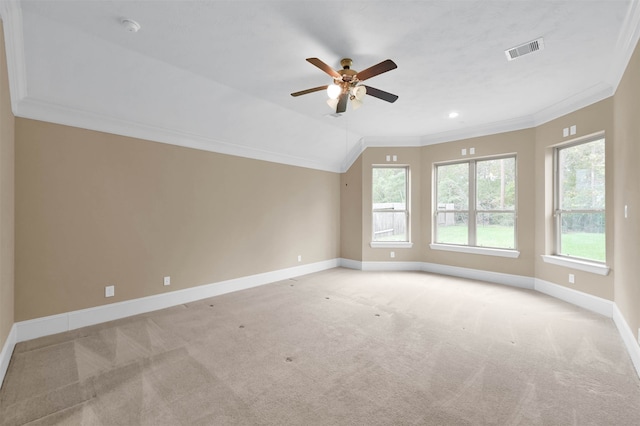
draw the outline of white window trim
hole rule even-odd
[[[489,248],[472,245],[458,245],[442,243],[430,243],[430,248],[436,250],[441,250],[476,254],[480,254],[512,258],[518,258],[520,253],[517,249],[518,242],[517,239],[518,232],[517,227],[518,207],[518,190],[516,189],[516,195],[515,206],[513,212],[515,218],[514,241],[516,248],[512,249],[496,248]],[[470,174],[474,174],[472,186],[470,178],[470,201],[475,199],[476,176],[475,175],[475,164],[479,161],[494,160],[504,158],[513,158],[516,164],[516,188],[518,185],[517,178],[518,174],[517,169],[517,154],[513,153],[474,158],[467,160],[451,162],[446,162],[434,164],[435,169],[441,165],[468,163],[470,166]],[[474,239],[476,235],[475,224],[469,218],[469,224],[473,229],[472,231]],[[471,203],[467,212],[471,219],[472,212],[478,210],[471,210]],[[439,212],[437,208],[433,216],[435,221]],[[432,229],[436,225],[432,224]]]
[[[468,246],[433,243],[429,245],[432,250],[437,250],[484,255],[511,258],[518,258],[520,254],[519,250],[506,249],[490,248],[474,246]]]
[[[414,243],[410,242],[389,242],[373,241],[371,242],[370,243],[370,247],[373,248],[412,248]]]
[[[572,140],[554,146],[553,159],[553,210],[554,254],[550,255],[542,255],[543,260],[547,263],[568,267],[606,276],[609,272],[610,268],[604,264],[596,261],[585,260],[557,253],[561,245],[559,205],[559,183],[558,179],[559,167],[559,154],[560,150],[597,141],[601,139],[605,140],[605,151],[606,149],[606,138],[604,132],[598,132],[593,134],[588,135]],[[606,196],[605,197],[605,209],[589,209],[584,211],[592,212],[603,211],[605,214],[605,231],[606,229],[606,215],[607,211]],[[606,179],[606,160],[605,158],[605,181]],[[605,250],[605,261],[606,259],[606,248]]]
[[[371,170],[378,168],[404,168],[406,172],[405,194],[406,204],[404,210],[391,210],[394,212],[404,212],[405,214],[407,237],[410,241],[374,241],[373,238],[373,223],[372,223],[370,247],[375,248],[412,248],[413,244],[411,241],[410,204],[410,166],[405,164],[381,165],[373,164]],[[373,221],[373,213],[387,211],[387,209],[372,209],[371,212]]]
[[[610,270],[610,267],[604,264],[576,259],[562,256],[552,255],[541,255],[544,262],[547,263],[570,268],[605,276],[607,276]]]

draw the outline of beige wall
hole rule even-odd
[[[613,266],[615,271],[615,301],[628,323],[634,335],[640,327],[640,46],[637,46],[614,97],[615,144],[614,149],[615,166],[613,170],[614,182],[613,191],[615,223],[614,237],[615,257]],[[624,205],[628,205],[628,218],[624,217]]]
[[[418,261],[537,278],[610,300],[614,300],[615,269],[620,269],[620,258],[615,258],[615,253],[622,249],[633,267],[627,267],[628,273],[621,291],[632,294],[622,302],[628,312],[634,312],[640,323],[640,289],[633,277],[638,276],[633,256],[637,256],[640,237],[631,238],[638,229],[638,220],[629,226],[630,234],[626,229],[614,232],[616,219],[620,214],[620,202],[614,202],[614,190],[640,209],[638,194],[638,120],[634,115],[639,109],[638,105],[640,80],[630,70],[627,75],[633,74],[634,78],[626,77],[634,84],[629,90],[623,89],[626,96],[615,104],[627,111],[626,129],[628,133],[624,156],[628,164],[622,170],[614,164],[614,147],[621,143],[614,136],[614,99],[610,98],[534,128],[415,148],[367,148],[361,156],[362,161],[353,165],[346,175],[362,175],[362,234],[361,232],[362,261]],[[520,255],[517,259],[435,250],[430,249],[432,218],[432,183],[434,163],[458,160],[472,157],[461,155],[461,149],[475,148],[474,158],[513,153],[517,156],[518,215],[517,222],[517,242]],[[544,263],[540,256],[544,254],[552,254],[552,146],[598,132],[605,132],[606,141],[607,195],[607,264],[613,268],[607,277],[575,269]],[[387,164],[385,157],[390,154],[398,154],[398,164],[410,164],[412,177],[411,206],[413,249],[371,248],[371,167],[376,164]],[[577,134],[564,139],[562,129],[573,125],[577,125]],[[621,249],[614,248],[614,238],[627,244]],[[575,284],[568,283],[568,273],[575,274]],[[388,253],[393,250],[397,258],[391,259]],[[636,54],[633,66],[638,67]],[[624,184],[614,186],[614,180]]]
[[[640,54],[637,48],[615,96],[535,128],[440,144],[408,148],[368,148],[343,175],[211,153],[23,119],[14,120],[10,110],[5,53],[1,51],[0,78],[0,318],[0,345],[4,342],[13,322],[64,312],[300,265],[296,255],[301,254],[305,264],[340,257],[360,261],[420,261],[538,278],[615,301],[633,330],[640,328],[640,220],[640,119]],[[431,250],[432,180],[433,162],[461,159],[460,149],[474,147],[476,157],[516,152],[518,160],[518,260]],[[579,137],[604,130],[607,141],[607,258],[612,270],[606,277],[542,262],[540,255],[552,253],[551,147],[572,138],[563,138],[562,129],[576,124]],[[371,166],[386,163],[386,155],[398,155],[397,164],[409,164],[412,177],[410,205],[413,249],[393,249],[397,256],[391,260],[388,249],[371,249]],[[14,287],[14,141],[16,177],[15,278]],[[104,299],[104,285],[116,284],[116,297]],[[172,287],[161,286],[164,275],[172,275]],[[624,219],[624,205],[629,205],[630,218]],[[568,283],[568,273],[575,274],[576,284]]]
[[[16,270],[15,317],[19,321],[221,281],[340,257],[340,174],[331,173],[201,151],[24,119],[16,119]],[[105,299],[104,286],[115,284],[115,297]],[[171,287],[163,287],[163,278],[171,275]]]
[[[534,129],[532,129],[446,143],[419,147],[367,148],[359,159],[344,176],[350,176],[355,184],[355,176],[361,176],[362,207],[360,220],[362,224],[359,243],[362,251],[362,256],[359,260],[367,262],[385,261],[402,262],[425,262],[533,277],[533,260],[534,246],[533,241],[534,201],[533,158],[535,135]],[[433,214],[431,201],[432,173],[434,163],[469,158],[461,156],[461,148],[476,148],[475,158],[514,152],[517,156],[518,190],[518,238],[521,255],[516,259],[511,259],[435,250],[428,248],[431,241],[431,226]],[[370,247],[371,237],[371,182],[373,165],[409,165],[411,175],[410,218],[412,248],[374,248]],[[397,162],[386,160],[387,155],[397,155]],[[351,242],[358,237],[352,232],[349,237]],[[395,258],[389,257],[392,250],[395,254]],[[343,199],[343,211],[346,206]]]
[[[362,155],[353,164],[347,172],[341,175],[341,222],[340,226],[341,232],[341,257],[346,259],[360,261],[362,260],[362,217],[363,213],[362,202]]]
[[[14,118],[11,109],[3,26],[0,21],[0,350],[4,345],[14,322]]]
[[[534,216],[533,201],[534,183],[534,164],[532,160],[534,155],[535,129],[524,130],[422,147],[367,148],[363,153],[359,162],[354,164],[344,176],[361,175],[362,206],[360,243],[362,252],[362,261],[426,262],[526,276],[533,276],[534,233],[533,228]],[[469,158],[461,156],[461,148],[475,148],[474,158],[511,153],[517,155],[518,191],[518,248],[522,254],[516,259],[434,250],[430,249],[432,214],[432,173],[434,163]],[[371,248],[372,166],[386,164],[409,165],[411,176],[410,208],[412,248]],[[386,155],[397,155],[397,162],[387,162]],[[395,254],[395,258],[389,257],[392,250]],[[349,240],[354,240],[356,236],[352,234]]]
[[[614,290],[613,285],[615,272],[613,268],[607,277],[543,262],[541,255],[552,254],[552,218],[553,208],[552,187],[553,179],[552,160],[553,146],[578,138],[604,131],[606,140],[605,146],[606,192],[607,215],[606,220],[606,250],[607,264],[612,267],[614,256],[614,231],[615,206],[613,202],[614,178],[615,172],[613,150],[616,140],[613,127],[613,99],[609,98],[605,100],[586,107],[547,123],[536,128],[535,175],[536,184],[535,191],[535,207],[536,217],[534,226],[536,230],[535,276],[546,281],[565,286],[613,301]],[[563,129],[576,124],[576,135],[563,138]],[[571,284],[568,280],[569,273],[574,274],[576,283]]]

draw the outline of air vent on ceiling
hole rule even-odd
[[[534,52],[540,50],[544,50],[544,42],[542,37],[537,39],[518,46],[505,50],[505,53],[509,62],[517,58]]]

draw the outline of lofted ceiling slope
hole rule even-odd
[[[552,1],[431,0],[423,1],[242,1],[5,0],[0,7],[5,29],[14,115],[224,153],[337,172],[344,171],[366,146],[416,146],[535,126],[613,94],[638,38],[640,14],[638,0]],[[367,84],[400,96],[393,104],[366,95],[363,107],[334,118],[322,91],[295,98],[289,93],[331,83],[331,78],[304,60],[315,56],[338,70],[343,56],[353,58],[353,68],[359,71],[390,57],[399,68],[368,80]],[[504,50],[540,37],[544,38],[544,49],[508,62]],[[142,27],[138,33],[128,32],[120,22],[124,17],[138,21]],[[448,118],[453,110],[460,115]]]

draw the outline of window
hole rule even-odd
[[[374,167],[372,178],[372,242],[410,242],[407,199],[408,189],[408,167]]]
[[[515,249],[516,211],[516,160],[515,156],[473,160],[457,163],[436,165],[435,172],[436,181],[435,186],[436,200],[434,243],[441,244],[462,245],[476,247],[507,249]]]
[[[605,138],[599,138],[594,140],[566,145],[555,148],[555,171],[554,175],[555,197],[555,209],[554,213],[556,242],[555,247],[555,254],[557,255],[605,263],[606,257],[605,230]]]

